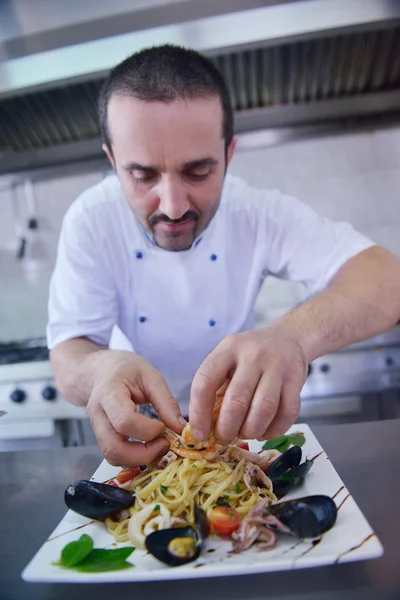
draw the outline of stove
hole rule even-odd
[[[49,361],[49,351],[47,347],[45,338],[37,338],[18,342],[0,343],[0,366],[20,363],[45,361]]]
[[[9,440],[47,438],[54,437],[56,430],[56,420],[87,419],[87,414],[85,408],[72,405],[57,390],[45,338],[38,338],[21,341],[14,341],[7,343],[0,343],[0,411],[6,413],[0,420],[0,441]]]

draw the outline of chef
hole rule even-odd
[[[99,115],[104,141],[103,148],[116,174],[85,191],[71,206],[63,221],[55,269],[50,283],[48,345],[58,387],[70,402],[86,407],[101,450],[110,463],[118,465],[144,465],[166,450],[167,442],[161,434],[165,425],[179,433],[188,414],[196,439],[205,440],[210,430],[215,393],[229,380],[215,432],[221,444],[238,437],[264,439],[282,434],[299,415],[300,395],[312,359],[392,327],[400,317],[400,264],[398,259],[344,223],[335,223],[320,217],[300,201],[276,191],[254,189],[244,181],[226,174],[236,146],[232,109],[226,84],[210,60],[194,51],[172,46],[160,46],[137,52],[110,71],[100,96]],[[272,325],[253,330],[253,307],[262,282],[269,275],[304,283],[309,299]],[[110,348],[110,339],[113,331],[121,331],[129,349]],[[159,415],[159,421],[142,414],[147,404]]]

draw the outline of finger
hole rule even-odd
[[[210,431],[212,424],[212,412],[217,392],[225,382],[236,366],[233,350],[226,344],[223,346],[218,346],[203,362],[196,373],[193,379],[191,388],[189,408],[189,420],[195,438],[200,441],[206,439]]]
[[[215,427],[215,433],[219,442],[225,445],[231,442],[239,433],[246,418],[252,402],[254,393],[257,388],[261,374],[260,369],[248,364],[243,364],[238,366],[225,393],[220,412]]]
[[[281,379],[276,373],[268,371],[264,373],[259,382],[252,401],[251,406],[240,432],[240,437],[244,439],[254,439],[259,437],[268,427],[273,420],[278,409],[281,391]]]
[[[131,391],[123,384],[114,384],[112,391],[104,395],[101,400],[101,405],[110,423],[115,431],[119,434],[126,437],[132,437],[142,441],[149,441],[161,435],[165,425],[160,421],[145,416],[136,412],[136,407],[131,398]]]
[[[130,442],[123,436],[114,429],[103,410],[99,409],[91,418],[91,422],[101,451],[106,460],[112,465],[117,466],[125,466],[129,467],[145,465],[150,463],[162,454],[168,451],[169,444],[165,439],[159,437],[146,443],[136,442]]]
[[[278,410],[274,418],[263,433],[260,439],[274,439],[286,433],[296,420],[298,418],[300,410],[300,390],[297,384],[291,383],[285,383],[282,389],[280,401]]]
[[[142,373],[141,382],[143,388],[143,392],[145,396],[157,412],[162,422],[169,428],[176,432],[180,433],[186,422],[182,415],[181,410],[178,403],[169,389],[164,379],[160,373],[153,368]]]

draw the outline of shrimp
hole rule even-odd
[[[206,440],[202,441],[198,441],[194,436],[189,423],[184,428],[180,436],[167,429],[165,431],[166,438],[171,442],[170,450],[177,455],[192,460],[198,460],[205,459],[209,461],[215,460],[220,455],[220,447],[217,447],[217,443],[214,431],[215,424],[219,414],[224,396],[230,381],[226,381],[224,385],[217,392],[212,413],[212,425],[211,430]]]
[[[175,440],[171,445],[171,450],[176,454],[184,458],[188,458],[191,460],[200,460],[204,459],[208,461],[213,461],[219,454],[215,444],[210,443],[208,446],[202,449],[195,449],[188,447],[182,445],[179,441]]]

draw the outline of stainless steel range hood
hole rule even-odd
[[[24,16],[23,7],[33,6],[28,0],[8,0],[8,22],[15,25],[2,30],[5,15],[0,13],[0,54],[4,59],[0,64],[0,174],[86,159],[96,159],[101,155],[96,110],[97,95],[108,70],[119,61],[142,47],[163,43],[174,43],[193,47],[211,56],[227,78],[235,110],[237,132],[261,129],[370,119],[399,118],[400,111],[400,2],[396,0],[299,0],[291,2],[271,2],[253,0],[219,1],[177,0],[153,0],[118,3],[118,11],[105,3],[88,1],[79,19],[71,9],[74,3],[69,1],[67,13],[63,0],[52,0],[52,6],[64,4],[64,12],[47,13],[48,19],[37,19],[35,27],[27,17],[19,33],[15,26],[17,7]],[[34,3],[45,8],[48,1]]]

